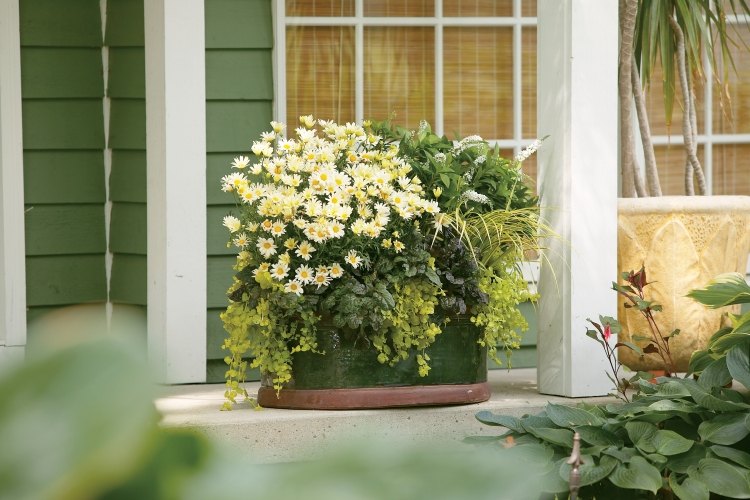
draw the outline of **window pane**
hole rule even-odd
[[[671,126],[667,128],[666,117],[664,106],[663,89],[661,66],[657,66],[652,73],[650,86],[645,93],[648,117],[652,135],[665,135],[670,134],[682,135],[682,120],[683,114],[682,95],[679,84],[675,82],[676,87]],[[704,123],[704,88],[701,82],[694,81],[694,91],[696,95],[696,115],[699,134],[705,132]]]
[[[513,15],[513,0],[444,0],[443,5],[443,15],[447,17],[482,17],[486,16],[509,17]]]
[[[537,41],[537,32],[536,27],[524,27],[522,30],[522,56],[521,69],[522,73],[521,77],[522,93],[522,134],[524,138],[536,138],[537,134]]]
[[[750,145],[746,144],[740,145],[718,145],[713,147],[713,194],[728,195],[750,195]]]
[[[365,29],[364,66],[364,112],[366,118],[381,120],[388,118],[395,112],[394,122],[409,127],[416,128],[422,118],[434,124],[434,29],[417,27],[369,27]]]
[[[396,16],[417,17],[434,16],[434,0],[368,0],[364,2],[364,15],[379,17]]]
[[[655,152],[656,161],[659,173],[659,178],[663,195],[685,195],[684,181],[684,177],[686,157],[683,144],[673,144],[669,146],[659,146],[654,148]],[[705,170],[705,159],[703,145],[698,145],[697,156]],[[695,188],[697,193],[697,183],[695,183]]]
[[[537,0],[522,0],[522,17],[537,17]]]
[[[504,139],[513,137],[513,111],[512,28],[444,28],[444,130],[450,138],[454,132],[461,136],[477,134],[487,139]]]
[[[354,7],[354,0],[286,0],[286,9],[285,14],[288,16],[320,16],[324,17],[331,16],[352,16],[355,14]]]
[[[727,82],[727,93],[723,104],[721,99],[723,89],[715,85],[713,94],[713,121],[714,133],[750,133],[750,53],[744,45],[750,43],[750,26],[746,25],[735,25],[728,28],[732,36],[736,38],[741,37],[742,41],[738,45],[730,47],[736,71],[730,67]]]
[[[309,27],[291,26],[286,29],[287,39],[287,121],[290,130],[297,126],[299,115],[313,114],[317,118],[335,120],[339,122],[354,121],[355,117],[354,102],[354,27]]]

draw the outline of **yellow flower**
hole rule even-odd
[[[273,121],[271,121],[270,124],[274,132],[278,133],[277,134],[282,132],[285,126],[284,124],[279,122]]]
[[[399,240],[395,240],[393,243],[394,250],[398,253],[400,253],[405,247],[405,245],[401,242]]]
[[[312,253],[317,250],[307,241],[303,241],[299,246],[295,252],[297,256],[301,257],[303,260],[308,261],[312,258]]]
[[[437,187],[433,189],[433,193],[435,197],[435,198],[439,198],[442,193],[442,189],[441,187]]]
[[[392,240],[390,239],[384,239],[381,244],[382,247],[385,248],[391,248],[392,244]]]
[[[284,243],[285,248],[292,250],[295,248],[297,244],[297,240],[293,238],[288,238]]]

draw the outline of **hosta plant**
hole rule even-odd
[[[526,325],[516,306],[531,297],[517,263],[526,250],[535,248],[539,222],[536,198],[532,196],[519,165],[523,159],[504,160],[479,137],[454,143],[432,133],[427,124],[399,139],[384,124],[341,124],[305,116],[293,132],[277,122],[252,145],[252,155],[235,158],[231,172],[222,178],[222,189],[234,196],[238,207],[222,220],[229,233],[229,245],[237,250],[234,281],[229,290],[229,304],[222,317],[228,336],[223,347],[228,350],[227,397],[230,403],[240,394],[247,396],[240,384],[248,367],[261,369],[278,392],[291,380],[295,352],[310,351],[324,355],[316,341],[320,324],[332,325],[371,347],[379,362],[394,366],[411,356],[416,356],[420,376],[431,370],[427,349],[455,314],[468,314],[482,329],[481,341],[496,359],[496,345],[509,350],[519,345],[518,329]]]

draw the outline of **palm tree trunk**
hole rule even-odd
[[[635,153],[632,118],[632,105],[633,93],[631,81],[631,72],[634,30],[638,4],[638,0],[620,0],[620,23],[621,39],[620,43],[618,84],[620,108],[620,145],[621,151],[622,197],[632,197],[641,196],[636,181]]]
[[[673,15],[668,18],[671,27],[675,34],[677,43],[676,51],[678,67],[678,73],[681,90],[683,98],[683,119],[682,123],[684,143],[689,166],[685,171],[685,178],[686,194],[691,195],[695,194],[693,187],[693,174],[698,181],[699,187],[699,193],[705,194],[705,179],[702,168],[696,154],[695,133],[692,126],[691,113],[691,109],[694,105],[691,87],[688,82],[688,73],[686,65],[686,61],[684,35]]]
[[[637,66],[634,59],[631,64],[631,81],[639,126],[641,139],[644,152],[647,188],[650,196],[660,196],[662,195],[652,140],[645,101],[642,90],[640,77]]]

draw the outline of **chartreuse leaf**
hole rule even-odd
[[[700,461],[697,467],[689,471],[689,476],[705,484],[711,492],[733,498],[750,498],[750,482],[747,478],[747,470],[741,469],[715,458],[707,458]]]
[[[655,494],[662,487],[662,479],[659,470],[655,467],[647,462],[643,457],[637,456],[633,456],[628,464],[618,464],[609,476],[609,480],[616,486],[627,489],[637,489],[650,491]]]
[[[729,372],[733,378],[742,384],[747,388],[750,389],[750,344],[746,343],[747,344],[736,345],[727,352],[726,361]]]
[[[526,432],[521,424],[520,419],[512,416],[494,414],[489,411],[485,410],[476,413],[475,418],[479,421],[487,425],[505,427],[515,432],[522,433]]]
[[[710,420],[702,422],[698,428],[698,433],[703,440],[722,445],[732,445],[744,439],[750,432],[750,413],[728,413],[718,415]]]
[[[698,480],[689,477],[685,478],[682,484],[678,483],[675,474],[669,476],[669,485],[676,497],[681,500],[708,500],[710,495],[708,488],[705,484]]]
[[[691,448],[694,443],[694,441],[685,438],[676,432],[668,430],[659,430],[652,436],[653,445],[655,448],[657,453],[667,456],[675,455],[687,452]]]
[[[731,461],[750,470],[750,453],[749,453],[730,447],[718,445],[714,445],[710,447],[711,452],[717,456]]]
[[[586,486],[596,483],[606,478],[614,469],[620,463],[615,459],[606,455],[598,459],[588,455],[583,455],[582,458],[583,461],[579,469],[581,478],[580,486]],[[559,475],[565,480],[569,480],[571,469],[571,465],[564,461],[559,470]]]
[[[584,409],[550,403],[548,403],[546,410],[547,416],[558,426],[567,428],[586,425],[601,425],[605,422],[599,417],[589,412]]]

